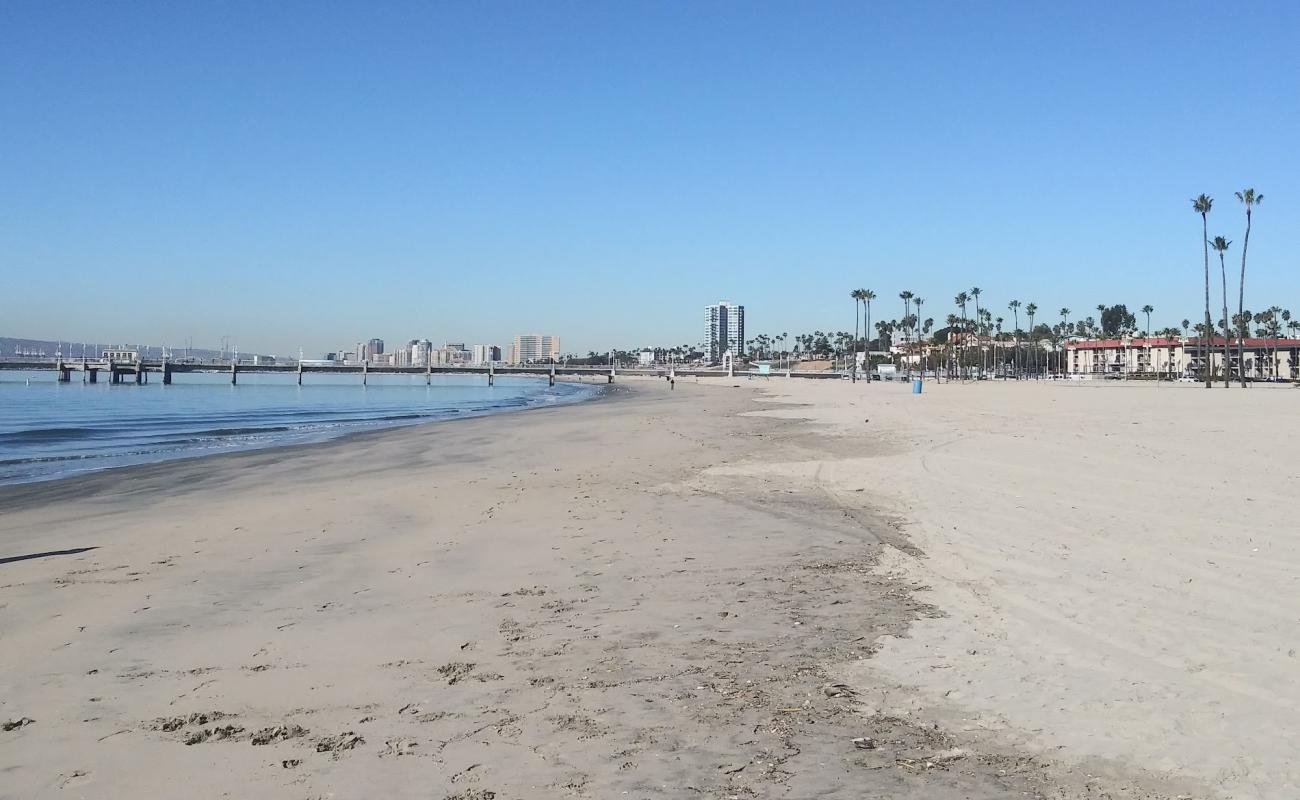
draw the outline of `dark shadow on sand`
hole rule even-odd
[[[34,553],[25,555],[0,558],[0,565],[28,560],[55,556],[72,555],[87,552],[98,548],[98,546],[93,546],[89,547],[85,547]]]

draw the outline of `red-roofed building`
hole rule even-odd
[[[1124,375],[1177,377],[1185,375],[1201,376],[1206,362],[1206,342],[1200,337],[1162,338],[1161,337],[1069,341],[1065,344],[1067,373],[1074,375],[1099,377]],[[1259,379],[1278,377],[1287,380],[1300,379],[1300,339],[1290,338],[1271,339],[1248,337],[1243,342],[1245,373],[1248,378]],[[1224,340],[1221,335],[1208,343],[1210,368],[1213,374],[1223,377]],[[1239,351],[1237,340],[1228,342],[1232,375],[1236,377]]]

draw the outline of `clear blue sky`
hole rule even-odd
[[[1053,313],[1064,304],[1084,314],[1101,302],[1153,303],[1157,327],[1197,315],[1202,290],[1199,224],[1187,200],[1203,190],[1217,198],[1210,231],[1232,238],[1235,263],[1245,218],[1231,192],[1251,184],[1265,194],[1252,239],[1247,305],[1300,307],[1300,3],[1112,3],[1080,8],[1043,2],[663,3],[74,3],[8,0],[0,11],[0,335],[210,345],[229,334],[245,352],[313,353],[372,336],[503,343],[519,331],[561,334],[567,351],[700,340],[704,304],[723,298],[747,304],[751,334],[852,328],[850,288],[874,288],[893,317],[904,287],[927,298],[926,314],[943,320],[957,291],[979,285],[996,308],[1014,296]]]

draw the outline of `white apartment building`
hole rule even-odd
[[[1149,339],[1137,338],[1071,341],[1065,344],[1066,368],[1069,374],[1099,377],[1131,375],[1162,375],[1166,376],[1201,375],[1206,362],[1206,343],[1198,337],[1183,337],[1173,338],[1153,337]],[[1231,376],[1237,376],[1239,353],[1244,353],[1245,374],[1247,378],[1258,379],[1276,377],[1288,380],[1300,379],[1300,339],[1290,338],[1277,339],[1248,337],[1239,351],[1236,338],[1228,342]],[[1209,342],[1209,365],[1212,374],[1222,376],[1224,369],[1224,339],[1220,336]]]
[[[478,366],[482,366],[501,361],[501,351],[499,347],[491,345],[479,344],[474,344],[471,350],[471,364]]]
[[[511,362],[520,364],[532,362],[553,361],[558,360],[560,355],[560,338],[556,336],[533,334],[531,335],[519,335],[514,338]]]
[[[706,307],[705,357],[711,362],[720,362],[729,349],[735,357],[743,357],[745,350],[745,310],[743,305],[734,305],[727,301],[720,302]]]

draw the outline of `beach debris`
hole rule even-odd
[[[841,697],[856,697],[857,693],[854,689],[846,684],[838,683],[834,684],[828,684],[822,687],[824,695],[830,698]]]
[[[413,754],[413,750],[418,746],[418,742],[405,737],[399,737],[386,741],[384,750],[379,753],[380,757],[400,756]]]
[[[150,728],[166,732],[173,732],[189,725],[203,725],[223,719],[230,715],[217,711],[210,712],[198,712],[192,713],[187,716],[157,718],[151,723]]]
[[[0,727],[5,732],[9,732],[32,724],[36,721],[26,716],[18,718],[15,718],[5,722]]]
[[[351,731],[346,731],[340,734],[323,738],[316,743],[316,752],[339,752],[353,749],[365,741],[363,737]]]
[[[867,750],[873,750],[876,748],[876,744],[875,740],[869,737],[858,737],[851,740],[856,749]]]
[[[472,672],[476,665],[468,662],[451,662],[437,668],[438,673],[447,679],[447,685],[454,685],[466,677]]]
[[[519,596],[544,596],[547,592],[546,588],[535,585],[531,587],[522,587],[511,592],[504,593],[500,596],[507,597],[512,595]]]
[[[251,744],[256,746],[272,744],[277,741],[281,741],[304,736],[310,731],[296,724],[278,725],[264,728],[253,734]]]
[[[496,796],[495,792],[487,790],[467,789],[467,790],[446,796],[443,800],[495,800]]]
[[[282,768],[289,769],[295,768],[302,764],[301,759],[286,759],[281,761]]]
[[[218,741],[234,739],[244,732],[244,728],[232,725],[226,725],[209,729],[205,728],[188,734],[184,740],[184,744],[189,746],[212,741]]]

